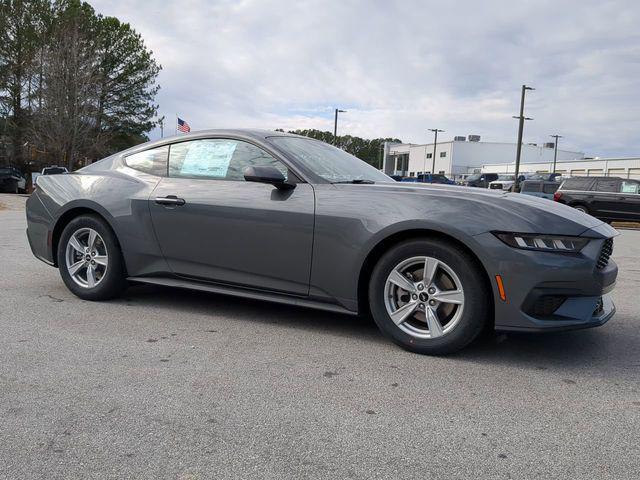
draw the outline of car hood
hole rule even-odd
[[[445,211],[452,216],[454,222],[464,224],[463,229],[472,235],[493,231],[511,231],[523,233],[539,233],[565,235],[589,235],[591,230],[604,224],[601,220],[562,204],[546,199],[533,196],[496,190],[450,185],[403,183],[396,182],[370,185],[348,185],[352,187],[383,195],[397,195],[400,202],[405,198],[419,196],[429,197],[432,201],[424,203],[425,208],[438,208]]]

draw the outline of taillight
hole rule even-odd
[[[558,191],[556,191],[553,196],[553,200],[559,202],[562,196],[562,193]]]

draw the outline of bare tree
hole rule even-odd
[[[98,74],[91,12],[85,10],[78,4],[79,10],[65,11],[60,13],[59,20],[52,30],[44,56],[44,77],[42,89],[43,107],[35,118],[31,130],[34,139],[39,143],[47,146],[50,153],[62,163],[66,163],[70,170],[74,169],[79,158],[99,143],[101,139],[95,135],[95,126]]]

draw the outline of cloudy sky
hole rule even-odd
[[[640,4],[637,0],[601,1],[393,1],[379,0],[304,1],[124,0],[89,0],[98,12],[120,18],[140,32],[163,68],[159,81],[162,87],[157,100],[172,132],[176,112],[196,130],[221,127],[300,128],[333,129],[333,108],[339,107],[349,111],[340,117],[339,132],[366,137],[397,137],[407,142],[424,143],[432,138],[425,130],[436,127],[446,130],[445,140],[455,135],[480,134],[485,141],[515,141],[520,91],[523,82],[537,88],[527,96],[526,115],[535,119],[525,125],[525,142],[546,142],[554,132],[563,135],[561,147],[602,156],[640,156]]]

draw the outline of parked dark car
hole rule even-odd
[[[559,189],[560,183],[555,181],[529,180],[525,180],[520,185],[520,193],[553,200],[555,192]]]
[[[488,328],[516,331],[542,331],[593,327],[605,323],[616,312],[610,296],[617,276],[617,265],[609,259],[616,230],[595,218],[560,204],[524,195],[455,186],[397,182],[344,151],[314,139],[270,131],[213,129],[139,145],[66,175],[40,176],[37,188],[27,201],[27,236],[34,255],[59,269],[63,282],[77,297],[95,301],[116,297],[133,281],[267,300],[349,314],[370,313],[382,332],[404,348],[420,353],[445,354],[462,348]]]
[[[483,173],[479,174],[473,174],[460,183],[465,186],[471,187],[488,188],[489,184],[493,181],[497,180],[500,176],[496,173]]]
[[[442,174],[421,174],[414,177],[405,177],[400,181],[404,182],[423,183],[442,184],[453,185],[456,183]]]
[[[17,168],[10,166],[3,167],[0,167],[0,192],[9,193],[24,193],[26,190],[26,180],[21,172]]]
[[[636,180],[626,179],[615,177],[575,177],[564,180],[554,195],[554,200],[608,222],[615,221],[640,221],[640,182]]]

